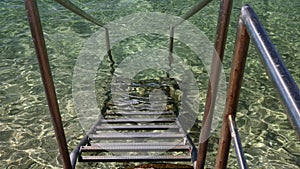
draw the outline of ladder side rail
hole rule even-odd
[[[93,133],[96,130],[97,126],[97,125],[101,124],[101,120],[103,120],[103,114],[106,112],[107,108],[105,105],[101,110],[101,114],[99,116],[98,120],[94,123],[90,129],[86,134],[81,140],[78,145],[74,148],[70,154],[70,157],[72,169],[75,169],[76,167],[76,163],[80,154],[80,150],[81,146],[90,145],[90,141],[89,134]],[[110,99],[111,98],[106,98],[104,106]]]
[[[36,0],[25,0],[25,6],[28,14],[28,18],[33,38],[38,59],[45,90],[46,95],[54,128],[58,145],[62,160],[64,168],[75,168],[76,160],[78,156],[79,148],[81,146],[77,146],[69,155],[64,131],[56,95],[50,68],[48,58],[46,47],[43,35],[43,31],[41,25],[40,17],[38,9]],[[103,23],[94,18],[68,0],[54,0],[74,13],[91,22],[99,26],[104,28],[105,32],[105,38],[107,47],[107,51],[110,61],[114,64],[110,48],[109,32]],[[88,138],[86,135],[81,141],[78,145],[83,145],[88,143]]]

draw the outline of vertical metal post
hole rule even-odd
[[[105,31],[105,37],[107,49],[107,53],[109,58],[113,65],[115,63],[113,59],[111,51],[110,42],[109,32],[108,28],[104,27]]]
[[[197,169],[204,168],[205,164],[208,143],[208,139],[211,128],[211,124],[212,120],[216,97],[218,89],[219,80],[222,60],[223,60],[224,52],[227,36],[228,29],[230,18],[232,7],[232,0],[221,0],[220,7],[218,23],[215,45],[215,51],[213,55],[213,59],[211,67],[211,71],[208,89],[206,100],[205,108],[202,125],[200,138],[199,141],[199,146],[197,160]]]
[[[170,68],[173,61],[173,54],[172,56],[173,51],[174,35],[174,30],[175,28],[186,20],[188,19],[198,12],[203,8],[210,2],[213,0],[202,0],[194,6],[186,13],[182,16],[181,15],[181,19],[180,19],[170,27],[170,34],[169,55],[169,64]]]
[[[219,143],[218,151],[216,160],[216,164],[215,169],[225,169],[227,164],[228,157],[231,139],[230,131],[228,121],[229,114],[234,119],[236,114],[241,86],[244,72],[245,65],[249,44],[250,39],[242,20],[240,15],[240,17],[238,25],[236,38],[233,57],[231,68],[231,70],[227,92],[226,102],[225,107],[221,132],[221,137]]]
[[[175,27],[171,25],[170,29],[170,33],[169,42],[170,40],[169,47],[169,65],[171,68],[171,66],[173,62],[173,56],[174,42],[174,31]]]
[[[29,23],[36,51],[43,83],[45,92],[47,99],[50,112],[55,133],[56,139],[58,144],[59,150],[63,164],[64,169],[70,169],[71,167],[70,159],[62,123],[58,104],[57,102],[55,90],[53,82],[49,63],[46,48],[41,25],[39,14],[36,2],[36,0],[25,0],[25,4],[28,16]]]

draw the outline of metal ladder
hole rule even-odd
[[[110,84],[123,89],[124,92],[114,93],[114,96],[119,95],[120,100],[107,100],[105,111],[103,115],[93,127],[88,135],[88,140],[87,144],[80,147],[78,161],[81,162],[104,162],[155,161],[195,161],[196,158],[192,159],[192,156],[196,157],[196,149],[191,140],[181,126],[174,109],[176,102],[173,97],[169,97],[166,89],[172,87],[168,84],[159,84],[151,82],[147,83],[133,83],[129,84],[121,83],[116,83]],[[153,90],[158,90],[163,91],[166,96],[165,98],[158,98],[156,94],[153,99],[149,98]],[[140,89],[145,92],[139,94]]]
[[[129,102],[123,101],[114,101],[106,106],[104,113],[104,118],[100,118],[90,131],[72,152],[69,154],[56,96],[41,25],[37,7],[36,0],[25,0],[31,30],[39,62],[42,77],[59,150],[64,168],[75,168],[77,160],[89,162],[132,161],[194,161],[197,157],[197,162],[195,168],[204,168],[206,159],[208,140],[204,142],[199,143],[198,153],[184,129],[181,126],[177,118],[176,109],[164,110],[156,110],[149,106],[150,102],[145,99],[149,96],[139,94],[134,90],[141,87],[150,91],[155,88],[163,91],[167,87],[174,87],[167,83],[163,85],[155,85],[139,82],[128,84],[113,84],[120,85],[126,89],[130,89],[130,94],[125,96]],[[295,130],[298,137],[300,140],[300,90],[290,74],[281,58],[255,13],[249,5],[242,6],[238,27],[234,52],[227,96],[223,119],[222,128],[215,168],[226,168],[231,139],[233,140],[238,162],[241,168],[248,168],[242,148],[240,139],[235,120],[236,113],[248,49],[250,38],[252,39],[261,57],[269,76],[273,83],[286,110],[292,126]],[[229,21],[232,5],[232,0],[221,0],[215,45],[216,52],[213,54],[212,63],[212,69],[210,73],[210,84],[207,94],[205,108],[202,123],[210,122],[212,113],[211,108],[216,97],[215,93],[219,78],[219,71],[218,59],[222,61],[224,52]],[[110,49],[109,35],[108,29],[104,27],[102,23],[96,20],[67,0],[54,0],[84,18],[105,29],[107,50],[110,61],[114,64]],[[203,0],[196,5],[182,17],[185,20],[192,16],[208,4],[212,0]],[[174,28],[182,22],[178,22],[170,28],[170,62],[172,60]],[[174,107],[174,98],[168,98],[167,106]],[[209,127],[200,132],[209,132]],[[173,154],[171,153],[180,151],[182,154]],[[112,155],[108,152],[113,152],[119,155]]]

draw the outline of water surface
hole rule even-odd
[[[0,50],[1,61],[0,66],[0,116],[0,162],[0,168],[62,168],[40,76],[23,2],[15,0],[3,0],[0,2],[1,24],[0,35],[1,39]],[[237,120],[249,168],[300,168],[300,144],[291,128],[283,109],[258,57],[257,53],[252,45],[249,52],[238,112]],[[69,148],[71,150],[76,146],[81,137],[85,134],[79,123],[74,107],[72,95],[72,74],[76,60],[87,39],[100,28],[71,13],[53,1],[45,0],[38,2],[53,75]],[[285,1],[281,0],[266,0],[262,1],[248,0],[248,4],[252,5],[296,81],[300,85],[300,35],[300,3],[296,0]],[[169,1],[123,0],[103,1],[99,2],[95,0],[74,0],[73,2],[81,7],[92,15],[106,23],[113,21],[121,17],[138,12],[160,12],[178,16],[183,14],[197,2],[191,0],[187,1]],[[165,36],[158,39],[157,35],[140,36],[123,40],[119,46],[113,49],[117,63],[121,62],[128,54],[150,46],[160,46],[167,45]],[[188,20],[199,27],[213,43],[215,30],[219,5],[215,0],[200,13]],[[200,62],[185,54],[190,52],[183,44],[175,49],[191,68],[199,84],[201,100],[203,102],[207,86],[207,74]],[[228,79],[239,10],[246,1],[239,0],[234,3],[224,61],[225,75]],[[100,108],[105,96],[104,92],[110,82],[110,71],[109,62],[103,62],[98,71],[96,79],[97,97]],[[207,164],[207,168],[213,168],[214,164],[219,132],[217,130],[211,138]],[[129,164],[79,164],[77,168],[112,168],[123,167]],[[201,117],[199,117],[199,125],[191,130],[191,135],[197,144]],[[229,160],[228,168],[239,168],[232,151]]]

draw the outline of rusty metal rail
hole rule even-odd
[[[70,1],[68,0],[55,0],[55,1],[71,11],[81,17],[103,28],[104,28],[105,34],[105,40],[106,44],[107,52],[109,58],[113,65],[115,63],[112,56],[110,44],[110,40],[109,31],[107,27],[105,27],[105,24],[88,14]]]
[[[170,26],[170,30],[169,47],[169,66],[171,67],[173,60],[173,54],[174,36],[175,28],[183,22],[191,17],[197,13],[212,1],[213,0],[203,0],[201,1],[191,8],[188,12],[181,16],[181,19],[177,21],[177,22]]]
[[[50,113],[52,120],[53,125],[58,146],[62,161],[64,169],[71,169],[71,164],[65,135],[62,123],[59,107],[57,100],[55,89],[53,82],[50,66],[49,64],[47,52],[44,38],[40,19],[39,17],[39,13],[36,2],[35,0],[26,0],[25,3],[29,20],[30,27],[35,47],[38,60],[42,79]]]
[[[209,140],[209,136],[211,129],[212,120],[214,112],[215,103],[217,95],[219,81],[221,69],[224,53],[226,43],[230,17],[231,15],[232,6],[233,0],[222,0],[220,4],[218,23],[216,33],[215,46],[215,50],[213,54],[211,69],[208,86],[204,111],[204,114],[202,118],[202,125],[200,135],[198,152],[197,161],[197,169],[204,168],[206,159],[207,149]]]
[[[202,125],[200,135],[199,144],[196,167],[197,169],[204,168],[205,164],[206,156],[207,152],[207,148],[209,140],[208,138],[210,133],[212,120],[213,116],[215,103],[217,94],[220,75],[221,70],[221,66],[223,59],[228,29],[229,23],[232,7],[232,0],[221,0],[220,3],[219,16],[217,29],[216,34],[215,47],[215,51],[212,55],[212,60],[211,71],[209,81],[208,91],[207,91],[204,115],[202,119]],[[179,25],[184,21],[188,19],[198,12],[211,2],[211,0],[204,0],[197,3],[194,7],[181,17],[182,19],[177,22],[170,27],[169,52],[169,64],[171,68],[173,60],[174,38],[175,28]]]

